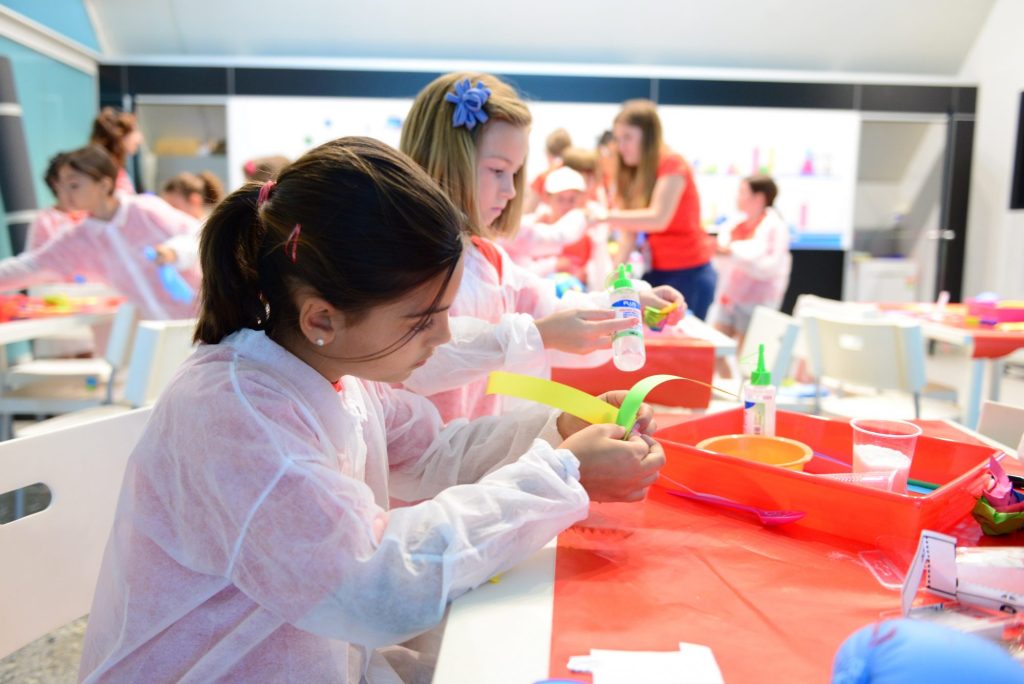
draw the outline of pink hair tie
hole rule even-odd
[[[297,255],[297,248],[301,230],[301,224],[296,224],[290,234],[286,243],[286,252],[293,264],[296,263]]]
[[[257,209],[261,207],[264,203],[270,199],[270,194],[276,185],[276,182],[272,180],[268,180],[260,188],[257,201]]]

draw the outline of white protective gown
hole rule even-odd
[[[731,255],[716,258],[715,265],[718,275],[718,291],[716,297],[719,303],[749,307],[761,305],[776,309],[781,306],[789,281],[792,259],[789,247],[790,243],[789,227],[774,208],[769,207],[749,240],[731,241],[732,230],[744,220],[743,218],[723,225],[718,234],[719,245],[731,247]]]
[[[558,299],[554,281],[545,279],[516,264],[500,246],[494,245],[502,262],[501,275],[477,247],[466,247],[462,283],[450,310],[452,341],[437,348],[428,362],[413,373],[403,386],[415,392],[430,397],[445,421],[500,414],[503,410],[521,403],[486,394],[487,377],[491,371],[499,370],[549,378],[551,367],[597,367],[611,360],[611,348],[581,355],[545,350],[540,333],[533,321],[561,310],[607,308],[611,304],[606,291],[584,293],[569,291]]]
[[[340,394],[327,380],[260,332],[244,329],[216,345],[202,345],[178,372],[156,406],[144,434],[130,458],[89,621],[80,673],[85,682],[393,682],[395,674],[375,649],[404,640],[439,623],[450,600],[521,561],[587,513],[588,497],[578,481],[578,461],[569,451],[551,446],[560,442],[552,411],[538,408],[513,416],[442,425],[434,407],[424,397],[346,376]],[[390,498],[422,503],[389,510]]]
[[[107,283],[139,308],[141,318],[155,320],[189,318],[195,316],[195,305],[174,300],[161,283],[158,268],[144,258],[144,250],[180,235],[196,235],[200,224],[192,217],[175,209],[159,198],[145,195],[119,195],[120,207],[109,222],[91,217],[37,249],[0,261],[0,290],[18,289],[37,284],[67,280],[77,275],[84,276],[87,281]],[[194,290],[198,290],[201,278],[198,267],[193,266],[180,272]]]

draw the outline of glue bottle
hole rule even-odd
[[[616,332],[613,337],[613,362],[617,369],[628,372],[639,370],[645,364],[646,358],[642,327],[642,318],[638,294],[628,274],[626,265],[619,265],[616,279],[611,284],[611,305],[616,314],[616,318],[631,318],[635,324],[631,327]]]
[[[184,303],[191,303],[195,295],[191,287],[172,264],[163,264],[157,266],[160,281],[164,288],[174,301]],[[156,262],[158,256],[156,250],[150,246],[144,248],[144,255],[147,260]]]
[[[744,434],[775,436],[776,408],[776,389],[771,383],[771,374],[766,370],[764,362],[764,344],[759,344],[757,369],[751,374],[750,381],[744,385],[742,393],[744,412]]]

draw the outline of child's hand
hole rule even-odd
[[[610,348],[613,334],[618,331],[628,329],[634,324],[632,319],[615,317],[615,312],[611,310],[571,310],[557,312],[535,321],[546,349],[555,349],[571,353],[583,354],[600,349]]]
[[[685,314],[686,308],[685,299],[681,293],[670,285],[662,285],[638,293],[641,307],[649,306],[656,309],[661,309],[678,301],[678,307],[670,313],[665,320],[665,324],[672,326],[679,322]]]
[[[175,250],[164,245],[155,246],[156,256],[155,263],[159,265],[170,264],[176,263],[178,258]]]
[[[608,209],[596,203],[589,203],[585,208],[585,213],[588,224],[595,224],[607,222],[609,214]]]
[[[643,403],[638,411],[632,434],[653,434],[657,429],[653,411],[648,404]],[[562,413],[557,420],[557,427],[561,436],[565,439],[591,425],[582,419],[567,413]],[[620,407],[628,392],[627,390],[616,390],[603,393],[598,398],[616,407]]]
[[[573,452],[580,462],[580,481],[592,501],[639,501],[645,497],[648,489],[657,479],[658,472],[665,462],[664,452],[658,444],[648,437],[633,436],[628,440],[623,440],[624,430],[621,426],[605,424],[588,426],[565,440],[560,446]]]

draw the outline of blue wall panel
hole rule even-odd
[[[0,4],[66,37],[94,50],[100,51],[96,34],[82,0],[0,0]]]
[[[23,110],[23,121],[26,134],[31,167],[25,171],[31,174],[35,183],[39,206],[48,206],[54,199],[42,179],[49,158],[58,152],[74,149],[87,143],[92,121],[97,111],[97,82],[96,78],[0,36],[0,54],[9,57],[12,63],[18,97]],[[9,253],[9,247],[0,246],[3,256]],[[6,243],[6,230],[1,232]]]

